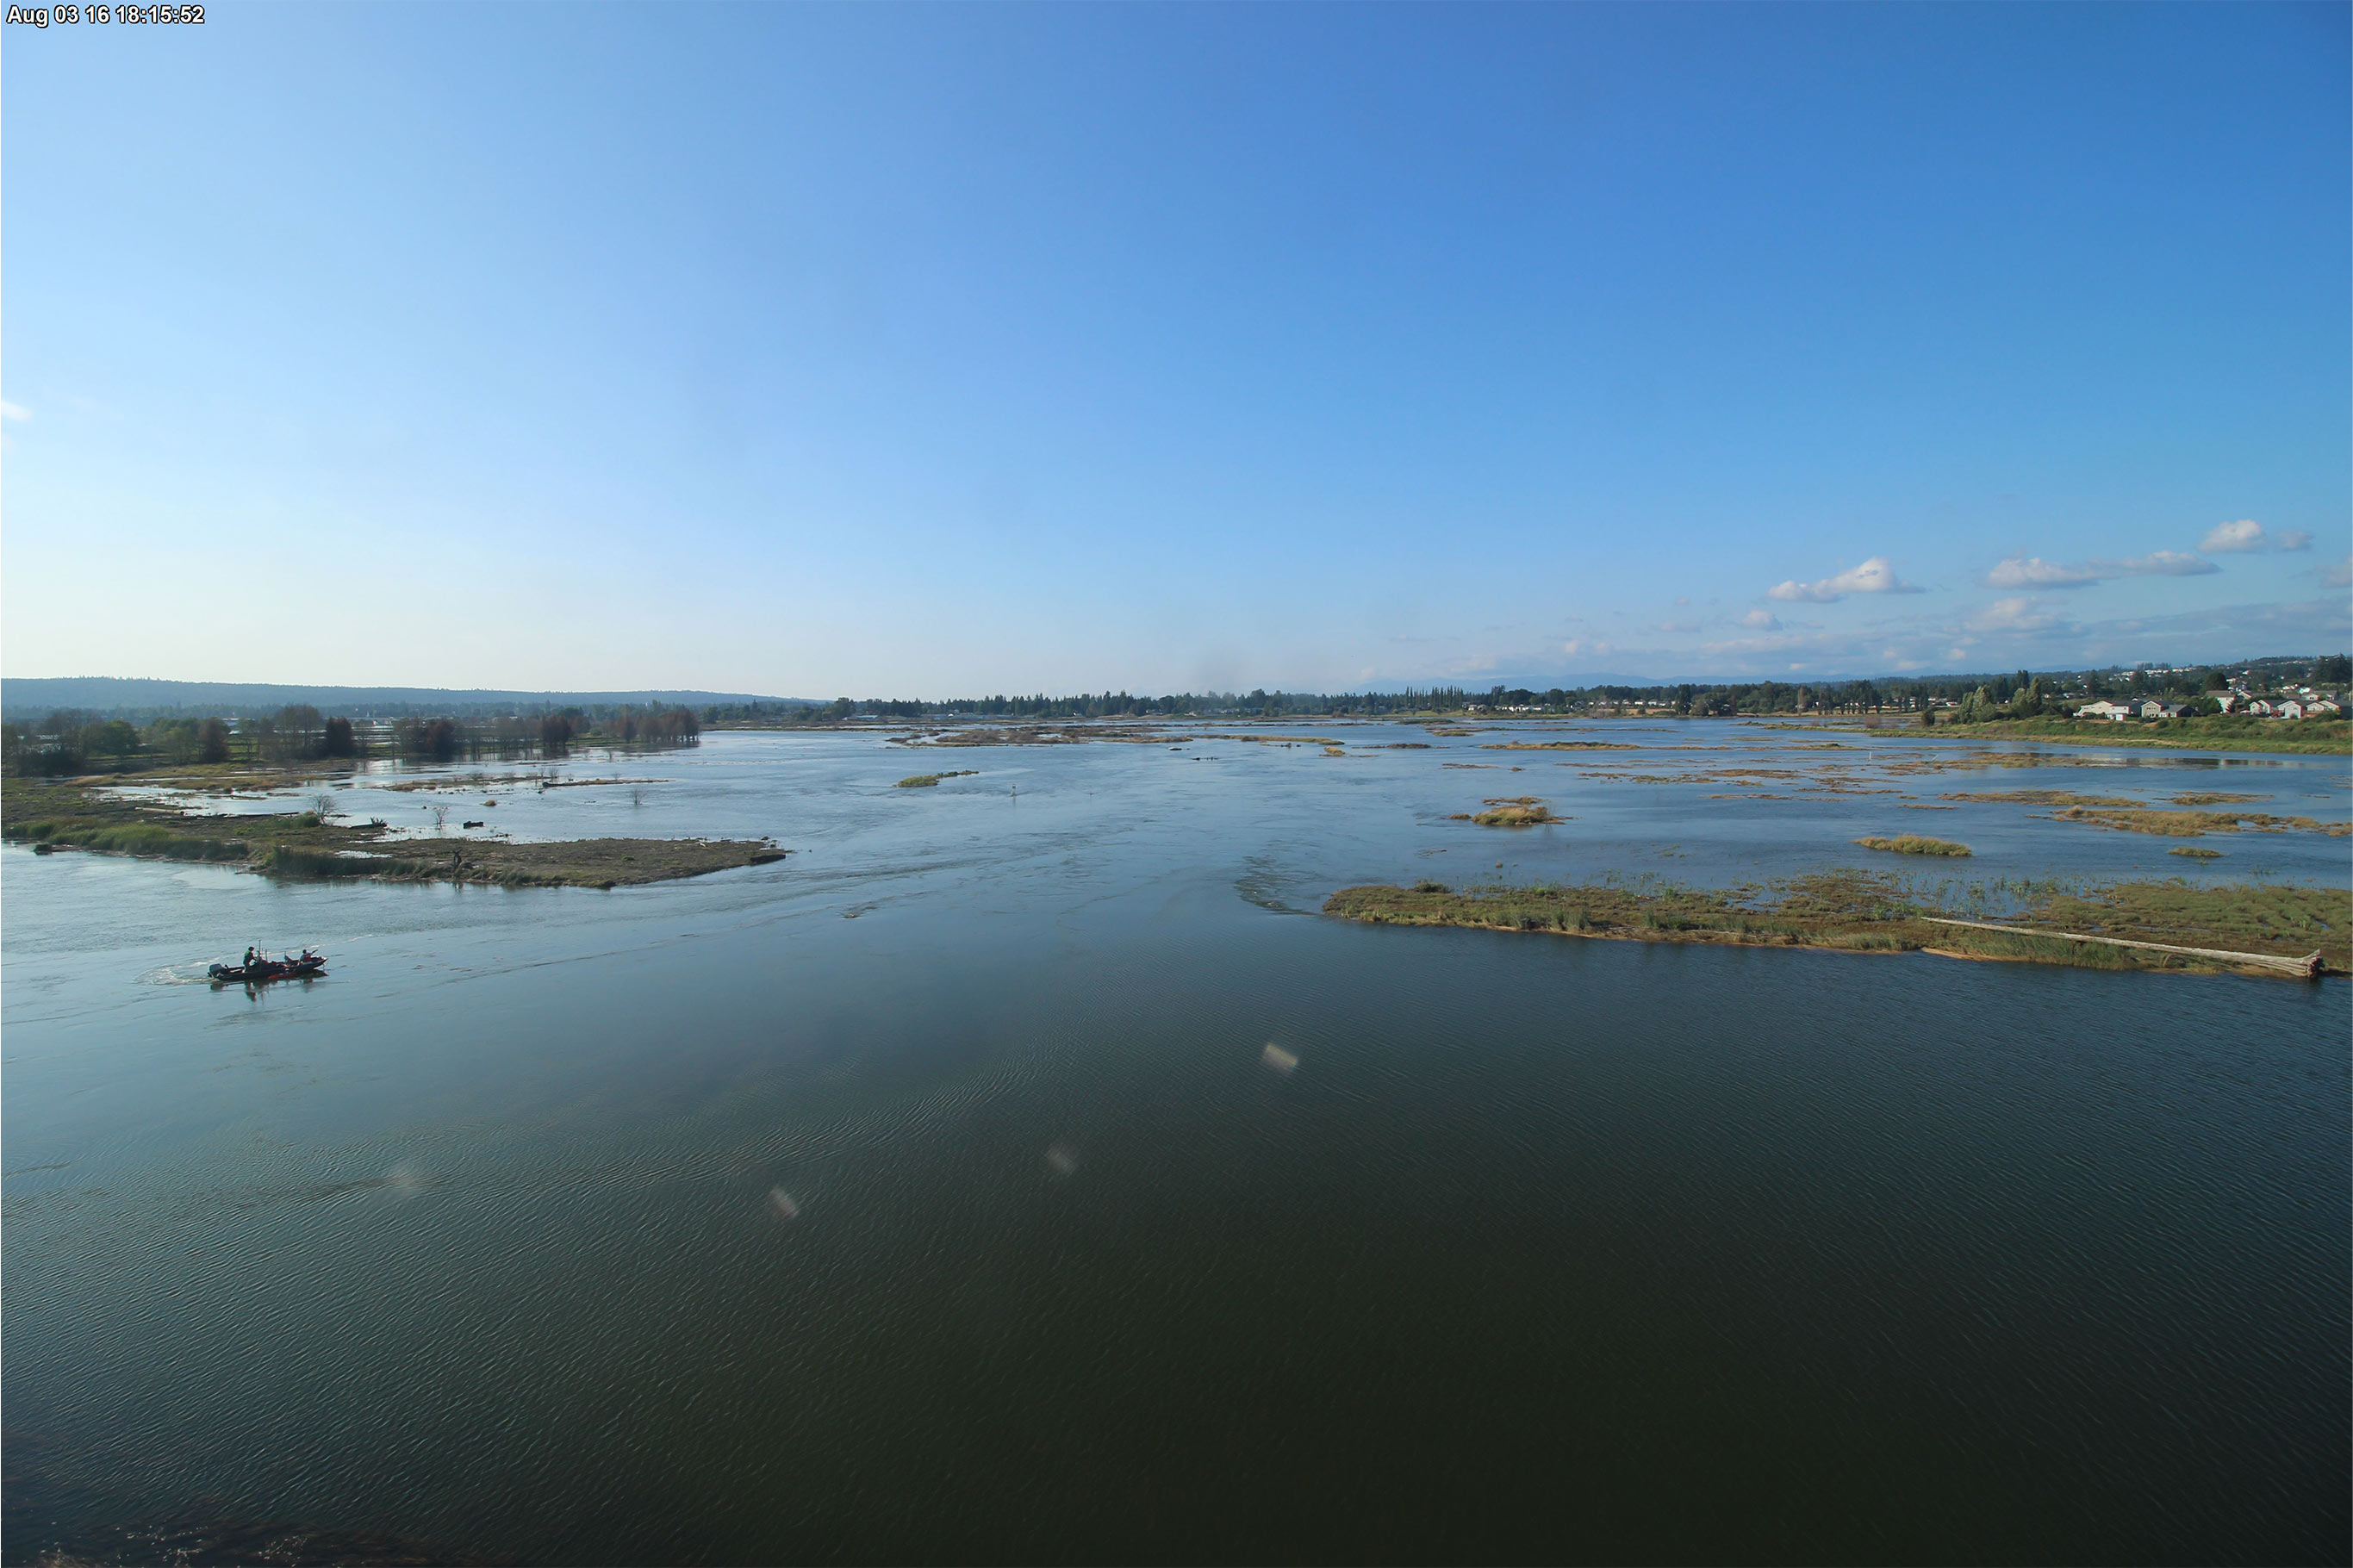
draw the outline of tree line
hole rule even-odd
[[[266,765],[385,757],[421,763],[557,758],[575,746],[661,746],[696,743],[702,725],[696,713],[681,706],[591,712],[575,708],[554,713],[473,718],[402,717],[386,725],[322,714],[313,707],[297,704],[269,716],[158,719],[143,726],[70,710],[57,710],[39,721],[0,723],[0,768],[21,776],[54,777],[157,765],[240,763]]]
[[[1124,690],[1061,696],[1007,694],[945,700],[838,698],[832,703],[711,705],[702,711],[704,722],[783,726],[836,723],[860,718],[909,721],[1001,718],[1036,721],[1059,720],[1355,717],[1448,712],[1583,713],[1632,710],[1698,717],[1822,714],[1936,714],[1940,722],[1974,722],[2006,718],[2071,715],[2077,707],[2104,699],[2169,698],[2213,711],[2212,694],[2238,682],[2259,693],[2305,681],[2336,689],[2353,680],[2353,658],[2339,655],[2318,658],[2278,658],[2213,666],[1989,673],[1811,682],[1776,681],[1531,688],[1498,684],[1482,690],[1451,685],[1383,692],[1332,694],[1263,690],[1137,696]]]

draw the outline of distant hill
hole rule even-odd
[[[817,700],[691,690],[651,690],[588,692],[340,687],[202,682],[107,678],[6,679],[0,679],[0,715],[13,721],[37,721],[62,708],[131,719],[269,714],[291,704],[308,704],[332,715],[393,717],[413,714],[457,717],[578,707],[587,709],[655,705],[702,708],[714,704],[816,705]]]

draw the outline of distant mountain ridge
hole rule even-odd
[[[319,686],[259,683],[186,682],[161,679],[69,678],[0,678],[0,713],[12,720],[38,720],[58,710],[78,710],[112,716],[190,717],[273,713],[288,705],[305,704],[345,716],[462,715],[571,707],[660,706],[762,703],[813,706],[818,700],[678,689],[590,692]]]

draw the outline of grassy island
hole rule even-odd
[[[1484,801],[1485,809],[1476,814],[1467,814],[1469,820],[1483,826],[1519,827],[1552,824],[1564,820],[1552,813],[1546,805],[1535,797],[1523,796]]]
[[[943,780],[962,776],[976,776],[977,770],[953,770],[940,773],[913,775],[901,779],[894,787],[902,789],[936,787]]]
[[[1968,845],[1916,835],[1905,834],[1892,837],[1870,837],[1855,839],[1856,844],[1868,849],[1903,854],[1953,858],[1965,858],[1973,855]]]
[[[1464,927],[1616,940],[1817,948],[1851,952],[1927,951],[1952,956],[2115,969],[2282,973],[2316,952],[2329,973],[2353,969],[2353,890],[2259,884],[2197,887],[2181,880],[2080,886],[2056,883],[1995,888],[2008,912],[1998,922],[1986,920],[1988,889],[1924,888],[1887,874],[1835,870],[1761,886],[1706,890],[1651,880],[1454,889],[1435,882],[1345,887],[1326,900],[1324,913],[1373,924]]]
[[[0,836],[44,853],[63,849],[234,865],[274,877],[308,879],[340,878],[526,887],[581,886],[605,889],[672,879],[779,860],[786,852],[765,841],[612,838],[531,844],[477,837],[397,838],[381,823],[345,825],[324,820],[315,812],[268,815],[190,815],[109,796],[74,784],[47,784],[10,777],[0,800]]]
[[[1482,744],[1482,749],[1514,751],[1578,751],[1638,750],[1644,749],[1631,742],[1584,740],[1494,742]]]
[[[2263,813],[2232,811],[2137,809],[2126,806],[2110,808],[2071,805],[2053,814],[2053,820],[2079,823],[2109,829],[2167,837],[2199,837],[2211,833],[2306,831],[2335,837],[2353,836],[2353,824],[2323,822],[2305,816],[2285,816]]]

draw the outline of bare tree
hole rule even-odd
[[[311,809],[322,824],[330,822],[338,813],[337,798],[332,791],[322,790],[313,795],[311,802]]]
[[[633,787],[630,791],[630,797],[633,806],[642,806],[644,803],[644,790],[640,787]]]
[[[437,835],[441,834],[446,829],[446,823],[450,808],[448,805],[434,805],[430,808],[434,820]]]

